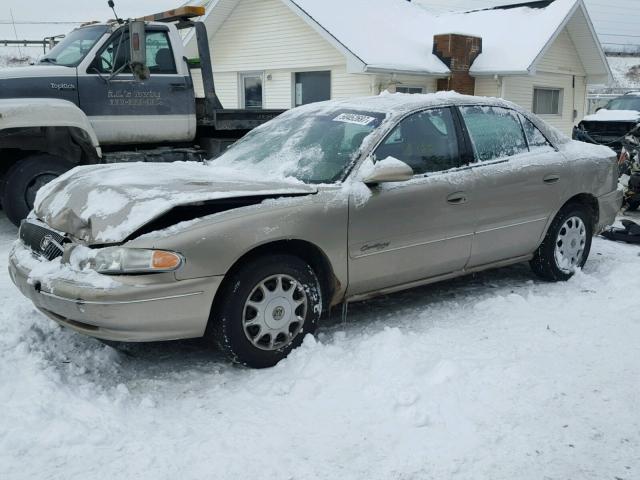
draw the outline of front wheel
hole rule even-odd
[[[576,270],[583,267],[587,260],[590,250],[593,232],[592,218],[589,211],[585,206],[578,204],[568,204],[555,217],[542,243],[530,263],[533,271],[543,279],[551,281],[565,281],[572,277]]]
[[[43,186],[73,167],[71,163],[47,154],[35,154],[19,161],[11,167],[5,176],[2,197],[2,207],[10,221],[18,226],[33,208],[37,191]]]
[[[273,366],[285,357],[302,342],[304,335],[315,332],[322,309],[321,289],[317,276],[311,267],[300,258],[288,255],[272,255],[258,258],[243,265],[226,279],[221,299],[214,306],[209,323],[209,333],[217,344],[232,360],[253,368],[263,368]]]

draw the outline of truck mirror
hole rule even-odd
[[[131,51],[130,59],[132,72],[137,81],[142,81],[148,79],[150,75],[149,69],[146,63],[146,47],[145,22],[136,20],[129,23],[130,53]]]

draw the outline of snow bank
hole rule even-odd
[[[14,288],[6,275],[0,276],[0,350],[3,356],[0,365],[0,476],[14,480],[42,478],[231,479],[448,479],[635,478],[640,470],[640,419],[637,408],[640,386],[638,299],[629,291],[640,266],[638,248],[596,239],[586,269],[569,282],[553,284],[536,281],[524,264],[352,305],[346,325],[337,318],[324,324],[317,340],[310,338],[286,360],[270,370],[254,371],[233,367],[198,343],[186,342],[130,346],[121,354],[97,341],[66,330],[40,315]],[[6,253],[16,234],[6,220],[0,222],[0,270],[6,270]]]

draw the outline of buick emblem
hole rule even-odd
[[[42,239],[40,243],[40,248],[43,252],[44,251],[50,246],[53,241],[53,237],[49,234],[46,234]]]
[[[285,310],[282,306],[278,306],[273,310],[272,315],[274,319],[274,320],[278,321],[282,320],[285,314]]]

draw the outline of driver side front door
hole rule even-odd
[[[102,144],[135,144],[173,142],[191,140],[195,134],[195,100],[190,76],[178,73],[185,68],[181,59],[176,60],[171,46],[170,33],[167,27],[155,26],[147,28],[146,35],[147,62],[152,76],[143,82],[136,81],[129,67],[130,52],[128,28],[124,27],[114,33],[88,65],[85,72],[78,75],[80,107],[86,114]]]
[[[370,196],[366,200],[360,195],[351,195],[349,203],[349,280],[348,295],[353,296],[384,290],[461,270],[465,267],[470,255],[475,220],[472,207],[473,175],[462,163],[460,142],[453,112],[450,108],[436,108],[413,114],[403,119],[377,148],[374,157],[379,160],[392,156],[410,165],[414,171],[414,177],[408,181],[370,186]]]

